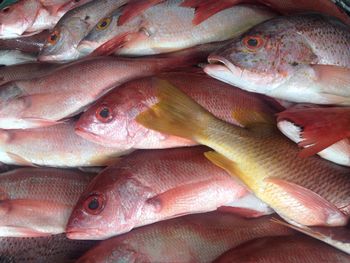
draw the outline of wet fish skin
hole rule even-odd
[[[120,234],[128,232],[133,228],[188,214],[212,211],[223,205],[237,206],[235,202],[244,197],[251,195],[244,186],[234,180],[224,171],[211,164],[203,155],[208,149],[204,147],[194,147],[163,150],[141,151],[133,153],[101,172],[89,185],[80,198],[68,222],[66,231],[69,238],[76,239],[105,239]],[[268,210],[261,211],[260,207],[261,201],[253,198],[250,210],[255,210],[262,215],[272,213]],[[90,210],[90,205],[97,201],[100,207]]]
[[[183,0],[170,0],[152,7],[127,23],[122,26],[118,25],[118,20],[123,13],[123,9],[119,9],[108,16],[94,27],[90,33],[83,39],[78,48],[82,53],[87,54],[99,50],[100,46],[108,42],[117,42],[121,47],[117,47],[115,54],[119,55],[134,56],[152,55],[162,53],[171,52],[205,43],[228,40],[244,32],[253,26],[275,16],[276,14],[263,7],[248,5],[235,6],[221,12],[199,25],[193,25],[192,20],[195,14],[195,9],[182,7],[180,5]],[[101,28],[101,22],[107,23],[107,26]]]
[[[137,121],[147,127],[158,131],[194,140],[217,151],[205,155],[216,164],[237,176],[262,200],[268,204],[278,213],[291,222],[306,225],[341,226],[346,225],[349,218],[350,191],[349,169],[335,165],[316,157],[302,158],[298,156],[299,149],[284,136],[277,132],[274,126],[261,124],[254,128],[247,129],[231,125],[214,117],[183,93],[164,80],[158,80],[160,102],[144,113],[137,117]]]
[[[19,129],[39,127],[57,124],[57,121],[73,116],[81,112],[90,104],[115,87],[133,79],[149,76],[164,71],[170,70],[179,67],[186,67],[204,61],[209,53],[222,44],[221,42],[201,46],[165,55],[153,56],[136,59],[129,58],[107,57],[90,58],[75,62],[62,67],[50,74],[32,79],[16,81],[8,83],[0,88],[0,128],[7,129]]]
[[[127,152],[124,148],[113,148],[100,146],[85,140],[74,133],[75,121],[68,121],[54,126],[33,129],[19,130],[0,130],[0,162],[17,165],[28,166],[39,165],[39,166],[62,167],[105,166],[113,161],[119,156],[131,151],[130,148]]]
[[[53,29],[51,35],[45,44],[38,58],[41,61],[68,61],[76,59],[80,57],[80,54],[76,48],[79,43],[98,22],[101,19],[107,15],[111,11],[120,7],[128,1],[126,0],[91,0],[93,1],[71,10],[64,15]]]
[[[302,263],[305,262],[325,262],[344,263],[349,262],[350,256],[323,243],[307,237],[296,235],[297,236],[267,237],[260,238],[250,241],[228,251],[213,262],[215,263],[256,262],[254,263],[265,262],[276,263],[283,262],[287,263],[298,262]]]
[[[82,0],[78,1],[72,0],[47,1],[37,0],[22,0],[4,8],[0,14],[0,21],[1,25],[0,30],[0,37],[4,39],[15,38],[25,35],[28,35],[39,32],[46,29],[51,29],[68,10],[79,6],[92,0]]]
[[[226,47],[209,56],[208,60],[211,64],[205,67],[205,72],[216,78],[246,90],[265,94],[272,97],[302,103],[349,105],[350,101],[349,81],[350,53],[349,49],[350,31],[347,26],[334,18],[318,14],[303,14],[292,16],[275,18],[255,27],[235,40]],[[249,42],[257,46],[251,48]]]
[[[81,116],[76,125],[76,130],[77,134],[90,141],[107,146],[124,146],[129,148],[148,149],[177,147],[193,145],[193,142],[177,137],[161,134],[145,128],[141,125],[137,123],[135,119],[138,114],[148,109],[158,101],[156,94],[156,88],[152,82],[152,78],[146,78],[128,82],[107,94],[91,106]],[[171,82],[196,100],[202,105],[219,118],[234,124],[239,124],[238,120],[232,116],[232,111],[237,110],[257,111],[271,121],[274,121],[274,114],[280,110],[269,106],[262,97],[238,89],[234,89],[230,86],[207,76],[200,71],[188,68],[181,72],[162,73],[159,76]],[[99,111],[104,109],[109,110],[111,117],[107,122],[99,116]],[[245,114],[246,119],[255,118],[250,114]]]
[[[21,168],[0,174],[0,182],[1,186],[0,195],[0,236],[7,237],[31,237],[44,236],[63,233],[73,208],[94,174],[90,174],[74,171],[45,168],[40,169],[36,168]]]
[[[48,74],[59,67],[61,66],[58,64],[31,62],[33,63],[26,63],[17,65],[13,65],[4,67],[0,67],[0,85],[2,85],[9,82],[17,80],[24,80],[36,78]]]
[[[243,219],[232,214],[216,212],[202,214],[190,215],[165,221],[136,229],[126,234],[103,241],[98,245],[90,250],[82,257],[77,261],[78,263],[89,262],[99,263],[100,262],[156,262],[160,260],[163,262],[210,262],[227,250],[257,237],[281,235],[289,235],[293,233],[286,228],[282,228],[276,224],[270,222],[270,217],[264,217],[257,219]]]
[[[0,261],[3,263],[14,263],[18,262],[35,263],[45,263],[49,262],[54,263],[70,262],[80,257],[85,252],[98,243],[95,241],[85,241],[69,240],[62,234],[60,235],[55,235],[46,237],[28,238],[0,238]]]

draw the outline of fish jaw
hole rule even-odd
[[[216,55],[210,55],[208,58],[209,64],[204,67],[204,72],[210,76],[219,80],[247,91],[265,94],[272,90],[279,85],[282,80],[280,76],[276,75],[268,74],[256,73],[247,69],[243,69],[239,66],[235,65],[228,60],[223,57]]]
[[[99,44],[95,42],[87,40],[84,40],[80,42],[78,47],[78,51],[82,54],[86,55],[91,53],[100,46],[99,45]]]

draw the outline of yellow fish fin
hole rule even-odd
[[[242,109],[238,109],[233,111],[232,112],[232,117],[239,123],[247,129],[257,134],[262,135],[270,134],[275,131],[276,131],[276,121],[275,117],[270,114],[251,110]]]
[[[214,151],[204,152],[205,157],[212,162],[212,163],[228,172],[231,175],[237,177],[242,178],[243,173],[237,166],[235,162],[227,158],[221,154],[217,152]]]
[[[136,117],[136,121],[148,128],[164,133],[178,136],[196,141],[200,138],[206,137],[204,132],[207,127],[209,122],[213,117],[209,112],[184,93],[172,85],[167,81],[155,78],[153,81],[153,85],[155,85],[158,91],[157,97],[159,98],[159,102],[148,110],[140,114]]]

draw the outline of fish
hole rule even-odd
[[[47,63],[43,63],[33,62],[31,63],[27,63],[15,65],[8,66],[4,67],[0,67],[0,86],[12,81],[19,80],[26,80],[36,78],[50,73],[54,70],[58,68],[61,64]]]
[[[269,205],[278,214],[290,223],[308,226],[345,226],[349,220],[350,196],[350,172],[349,168],[336,165],[317,157],[302,158],[298,156],[299,150],[297,146],[278,131],[274,124],[263,123],[253,124],[246,123],[245,128],[233,125],[221,120],[214,116],[178,89],[165,80],[155,79],[154,81],[158,88],[158,96],[161,101],[150,109],[138,115],[136,119],[139,123],[150,129],[190,139],[214,149],[204,155],[215,164],[237,177],[260,199]],[[240,116],[240,112],[232,112],[236,116]]]
[[[125,4],[129,0],[93,0],[81,6],[73,9],[66,13],[62,17],[53,29],[38,57],[38,61],[56,61],[61,62],[74,60],[81,57],[77,47],[79,43],[99,21],[109,13]]]
[[[104,55],[112,52],[117,55],[130,56],[136,56],[153,55],[163,53],[172,52],[202,44],[227,40],[241,34],[253,26],[271,18],[277,15],[268,9],[263,7],[244,5],[236,6],[225,10],[217,14],[199,25],[195,26],[191,22],[195,13],[195,9],[178,6],[183,0],[169,0],[164,3],[154,6],[121,27],[117,23],[123,13],[123,9],[118,9],[113,13],[100,20],[100,21],[80,43],[77,49],[82,53],[87,55],[93,52],[94,55]]]
[[[67,237],[73,239],[106,239],[127,232],[137,227],[188,214],[212,211],[221,206],[230,204],[235,205],[235,201],[243,197],[251,195],[243,185],[234,180],[224,171],[208,161],[203,154],[208,149],[195,147],[147,151],[137,151],[122,159],[114,165],[107,168],[103,171],[91,182],[82,195],[73,211],[66,228]],[[272,213],[270,209],[258,212],[261,201],[256,198],[251,206],[251,210],[255,210],[262,215]]]
[[[45,236],[64,233],[68,219],[77,201],[94,174],[88,174],[77,171],[63,170],[48,168],[21,168],[0,174],[0,182],[1,186],[0,195],[0,237],[34,237]]]
[[[347,107],[320,107],[309,105],[298,105],[278,114],[278,127],[282,133],[302,147],[305,147],[300,151],[300,156],[306,157],[317,154],[326,159],[341,165],[350,166],[350,109]]]
[[[12,4],[17,2],[19,0],[3,0],[0,4],[0,9],[2,9],[10,5],[12,5]]]
[[[0,130],[0,162],[7,164],[26,166],[40,166],[63,167],[106,166],[115,161],[122,155],[132,151],[131,149],[125,150],[123,148],[109,147],[104,147],[90,142],[82,138],[74,133],[75,120],[71,120],[52,126],[32,129],[12,130]]]
[[[103,241],[83,255],[76,263],[125,262],[197,262],[199,263],[210,262],[226,251],[247,241],[255,238],[267,236],[285,236],[293,234],[288,228],[282,228],[277,224],[272,223],[269,216],[256,219],[244,219],[238,216],[232,214],[219,212],[212,212],[208,213],[184,216],[179,218],[168,220],[136,229],[126,234],[122,235]]]
[[[176,137],[158,133],[148,129],[137,123],[135,119],[138,114],[148,109],[153,105],[158,102],[157,96],[157,90],[152,81],[152,77],[149,77],[128,82],[111,91],[91,106],[82,114],[77,122],[75,130],[78,135],[93,142],[106,146],[119,146],[123,145],[127,148],[142,149],[151,149],[181,147],[194,145],[195,142]],[[245,118],[271,122],[275,119],[274,115],[283,109],[268,102],[261,96],[243,91],[209,77],[196,69],[190,68],[179,72],[161,73],[160,77],[169,81],[193,98],[215,115],[221,119],[234,124],[241,125],[231,114],[232,110],[254,111],[259,113],[256,115],[246,114]]]
[[[40,33],[29,36],[22,36],[17,38],[5,39],[0,39],[0,49],[3,50],[18,50],[24,53],[37,54],[38,54],[41,49],[43,46],[49,34],[49,30],[45,30],[41,32]]]
[[[36,128],[56,124],[60,121],[76,115],[84,111],[86,107],[114,88],[126,82],[134,79],[153,75],[163,71],[168,71],[175,68],[190,66],[206,60],[207,55],[214,49],[223,45],[221,42],[196,47],[165,55],[145,57],[141,59],[110,57],[105,57],[89,58],[68,64],[60,67],[51,74],[34,78],[27,80],[21,80],[10,82],[0,87],[0,128],[5,129],[17,129]]]
[[[5,263],[23,262],[30,263],[45,263],[49,262],[54,263],[70,262],[79,258],[84,253],[98,243],[94,241],[69,240],[62,234],[44,237],[29,238],[22,238],[4,237],[0,238],[0,262]]]
[[[35,34],[47,29],[52,29],[63,15],[68,11],[92,0],[62,0],[54,2],[55,1],[29,0],[21,0],[0,10],[0,39],[7,39],[16,38]]]
[[[287,263],[298,262],[300,263],[305,262],[322,262],[345,263],[350,261],[350,256],[316,240],[303,236],[293,235],[295,236],[284,236],[264,237],[249,241],[239,246],[228,251],[213,262],[216,263],[231,263],[252,262],[257,263],[261,262],[278,263],[282,262]]]
[[[208,75],[248,91],[261,93],[274,98],[300,103],[308,103],[328,105],[332,104],[342,106],[350,105],[350,45],[350,27],[335,18],[319,14],[301,14],[297,15],[274,18],[253,28],[220,50],[216,51],[208,57],[209,65],[205,66],[204,70]]]
[[[184,0],[181,6],[187,7],[191,7],[196,9],[196,15],[192,22],[195,24],[199,24],[224,9],[229,8],[236,5],[244,3],[257,4],[261,4],[269,7],[275,10],[284,15],[289,15],[298,13],[313,12],[321,13],[336,17],[341,20],[346,24],[350,25],[350,19],[348,15],[341,8],[336,5],[332,1],[326,0],[321,0],[316,2],[312,0],[297,1],[291,0],[286,0],[282,1],[278,0],[226,0],[222,1],[202,0]]]

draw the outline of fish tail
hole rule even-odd
[[[154,83],[158,90],[158,94],[159,102],[148,110],[138,115],[136,119],[139,123],[148,128],[164,133],[178,136],[200,142],[205,136],[205,131],[213,117],[209,112],[181,91],[176,88],[167,81],[155,78]]]
[[[337,142],[343,139],[350,137],[350,110],[346,108],[298,108],[290,109],[279,114],[278,118],[278,122],[284,120],[289,121],[303,128],[300,135],[302,139],[298,146],[307,147],[301,151],[300,155],[304,157],[313,155],[323,150]]]

